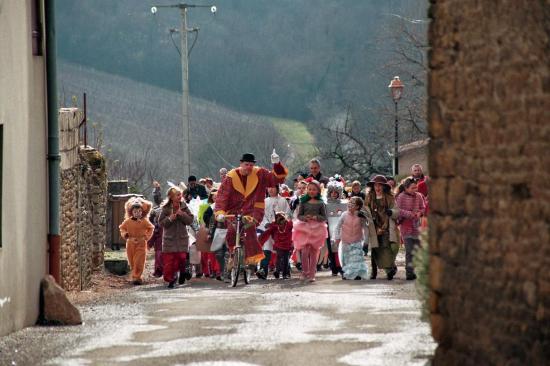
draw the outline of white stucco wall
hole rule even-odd
[[[39,281],[47,271],[47,142],[45,91],[45,56],[32,56],[31,33],[31,16],[30,1],[14,0],[2,0],[0,4],[0,123],[4,126],[2,206],[2,246],[0,250],[0,336],[35,323],[37,319],[39,308]]]

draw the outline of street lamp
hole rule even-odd
[[[180,30],[181,40],[181,57],[182,79],[182,112],[183,134],[183,177],[190,177],[190,132],[189,109],[189,77],[188,66],[189,60],[188,41],[188,32],[198,31],[195,29],[191,29],[187,27],[187,10],[190,8],[210,8],[211,13],[214,14],[218,11],[215,5],[203,5],[181,4],[165,5],[155,5],[150,8],[151,12],[154,16],[160,8],[176,8],[180,10],[181,20],[181,26]]]
[[[403,83],[400,80],[399,76],[395,76],[391,81],[388,87],[389,87],[391,92],[392,98],[394,102],[395,108],[395,130],[394,153],[394,164],[393,175],[396,176],[399,174],[398,157],[398,102],[402,95],[404,87]]]

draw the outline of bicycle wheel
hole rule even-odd
[[[239,274],[242,268],[242,257],[241,248],[236,247],[234,251],[233,261],[233,265],[231,271],[231,283],[232,287],[236,287],[238,280]]]

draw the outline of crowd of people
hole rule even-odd
[[[413,262],[414,251],[420,244],[419,235],[426,222],[428,207],[428,181],[419,163],[412,166],[410,176],[397,183],[393,177],[378,175],[371,177],[364,186],[358,180],[348,184],[343,177],[337,174],[331,177],[322,174],[320,160],[314,159],[309,162],[309,172],[294,177],[292,189],[284,183],[288,177],[288,171],[274,151],[272,157],[272,169],[258,168],[253,154],[243,154],[239,167],[229,170],[221,168],[219,184],[209,177],[198,179],[194,176],[188,177],[187,184],[170,184],[164,197],[159,182],[153,182],[153,203],[141,198],[130,198],[126,204],[126,216],[119,233],[126,239],[126,248],[133,284],[142,284],[147,248],[155,251],[154,276],[163,278],[170,289],[193,278],[205,277],[228,282],[236,236],[235,227],[231,221],[237,213],[245,216],[242,240],[246,255],[245,262],[260,280],[273,278],[284,280],[296,275],[304,282],[315,282],[317,272],[326,270],[345,280],[377,279],[379,270],[384,270],[387,280],[392,280],[397,273],[396,258],[400,246],[405,246],[405,269],[407,281],[416,279]],[[366,261],[370,256],[370,268]]]

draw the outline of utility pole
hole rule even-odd
[[[183,134],[183,174],[185,180],[191,175],[190,160],[190,131],[189,108],[189,88],[188,45],[187,38],[188,40],[187,23],[187,6],[180,7],[181,17],[181,27],[180,31],[181,53],[182,85],[182,112]]]
[[[176,8],[180,10],[181,19],[180,36],[181,71],[182,73],[182,116],[183,138],[183,174],[185,180],[191,175],[190,133],[189,104],[189,62],[188,39],[188,32],[196,30],[187,28],[187,8],[209,8],[214,15],[217,10],[216,6],[210,5],[176,4],[173,5],[156,5],[151,8],[151,12],[156,15],[158,8]]]

